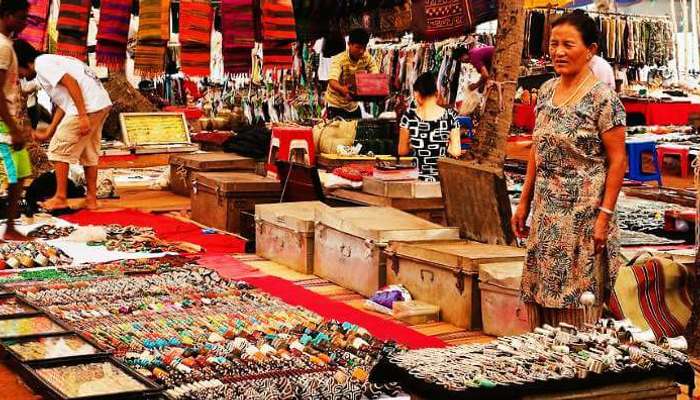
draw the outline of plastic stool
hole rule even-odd
[[[680,158],[681,173],[681,177],[685,178],[688,176],[689,164],[689,155],[690,149],[684,146],[668,145],[662,145],[657,148],[657,152],[659,164],[659,169],[662,169],[663,165],[664,156],[669,155],[678,155]]]
[[[468,150],[471,146],[474,138],[474,134],[473,127],[474,129],[473,121],[471,117],[465,116],[457,116],[456,120],[460,127],[461,132],[461,146],[462,150]]]
[[[649,181],[657,181],[660,187],[662,185],[662,181],[656,146],[656,142],[626,142],[626,149],[628,158],[629,170],[625,177],[626,178],[632,180],[644,182]],[[651,174],[644,173],[642,169],[642,153],[651,153],[656,172]]]
[[[310,166],[314,166],[316,161],[315,149],[312,128],[306,127],[281,126],[272,128],[271,143],[266,164],[266,169],[269,176],[276,176],[277,170],[276,161],[289,161],[295,153],[303,153],[304,164]]]

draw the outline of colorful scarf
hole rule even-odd
[[[224,69],[226,73],[250,73],[252,66],[251,52],[255,43],[255,20],[254,16],[255,6],[254,0],[222,0],[221,5],[223,45]]]
[[[261,0],[263,49],[264,53],[264,65],[266,69],[275,68],[291,68],[293,60],[292,47],[292,42],[296,40],[296,33],[293,4],[291,0]]]
[[[126,58],[126,52],[131,16],[131,12],[132,0],[102,0],[100,12],[100,17],[97,38],[97,60],[98,64],[107,66],[111,69],[118,70],[123,70]]]
[[[63,55],[72,56],[83,61],[87,61],[87,41],[88,25],[91,7],[91,0],[62,0],[58,17],[57,28],[59,34],[57,46],[57,53]]]
[[[188,75],[195,76],[209,76],[210,72],[211,42],[211,33],[213,22],[213,10],[209,0],[181,0],[180,15],[180,41],[182,46],[181,59],[181,67],[183,72]]]
[[[473,26],[473,17],[469,6],[467,0],[445,0],[441,1],[427,0],[413,0],[412,13],[413,11],[413,28],[414,36],[417,40],[436,41],[465,34],[469,27]]]
[[[169,20],[170,14],[170,0],[140,0],[140,16],[139,20],[138,41],[135,52],[135,71],[142,76],[150,76],[162,74],[165,69],[165,53],[170,34]]]
[[[30,6],[28,20],[28,25],[19,37],[25,40],[38,50],[41,51],[46,51],[47,24],[50,2],[50,0],[30,0]]]

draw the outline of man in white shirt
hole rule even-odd
[[[50,126],[44,133],[36,132],[34,136],[36,140],[51,140],[48,153],[49,160],[53,162],[56,174],[57,190],[55,196],[41,204],[48,211],[68,208],[67,199],[67,181],[70,164],[80,164],[84,167],[87,187],[86,208],[91,209],[97,208],[96,190],[97,186],[97,168],[101,144],[102,128],[112,106],[109,96],[100,81],[88,66],[75,58],[55,55],[41,54],[25,41],[17,40],[14,45],[17,54],[20,77],[27,79],[35,79],[39,86],[48,94],[55,106],[54,118]]]
[[[615,76],[614,71],[612,67],[606,60],[599,56],[595,54],[589,63],[589,67],[593,73],[599,80],[607,85],[614,91],[616,90]]]

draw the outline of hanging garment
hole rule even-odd
[[[542,48],[543,38],[545,27],[545,14],[538,12],[534,12],[530,14],[529,25],[529,42],[528,46],[530,58],[539,58],[543,56]]]
[[[63,0],[60,5],[59,15],[57,25],[58,35],[57,54],[71,56],[77,58],[83,61],[87,61],[87,39],[88,25],[91,7],[91,0]]]
[[[254,0],[222,0],[221,5],[223,44],[224,68],[226,73],[249,73],[252,67],[251,56],[251,52],[255,43]]]
[[[47,24],[50,2],[50,0],[30,0],[30,6],[27,26],[19,36],[21,38],[28,42],[39,51],[45,51],[47,46],[46,40],[47,36]]]
[[[181,59],[181,68],[184,73],[191,76],[198,76],[207,77],[210,75],[211,37],[213,22],[213,8],[208,0],[181,0],[180,25]]]
[[[469,28],[473,26],[473,22],[468,5],[464,0],[445,0],[438,2],[427,0],[413,0],[412,7],[412,29],[417,40],[439,40],[464,34]]]
[[[293,61],[292,42],[296,40],[296,34],[294,12],[291,0],[261,0],[261,17],[264,59],[263,58],[265,68],[290,68]]]
[[[132,0],[103,0],[101,6],[96,48],[98,65],[107,65],[111,70],[123,70],[125,67],[126,53],[131,16]]]
[[[169,23],[170,11],[170,0],[140,0],[140,14],[138,35],[138,43],[136,48],[135,61],[135,70],[142,76],[151,76],[161,74],[165,71],[165,60],[166,46],[169,39],[170,31]]]

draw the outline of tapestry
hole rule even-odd
[[[263,65],[265,70],[272,69],[287,69],[292,67],[293,59],[293,43],[284,41],[263,41]]]
[[[211,34],[213,22],[213,10],[209,0],[182,0],[180,10],[180,41],[182,46],[181,50],[181,68],[184,73],[191,76],[209,76],[210,72],[211,40]]]
[[[406,31],[411,30],[412,14],[411,1],[406,1],[404,4],[395,6],[391,8],[383,8],[378,10],[379,16],[378,28],[374,35],[384,38],[391,38],[401,36]]]
[[[58,33],[57,54],[75,57],[83,61],[87,61],[87,39],[88,25],[91,7],[91,0],[63,0],[60,5],[57,27]]]
[[[221,5],[221,9],[223,45],[224,69],[226,73],[245,73],[250,72],[252,66],[251,53],[255,43],[255,20],[254,15],[255,9],[254,0],[222,0]]]
[[[26,27],[19,37],[27,41],[35,48],[40,51],[46,51],[47,24],[50,2],[50,0],[30,0],[30,8]]]
[[[413,29],[415,40],[436,41],[465,34],[469,28],[473,26],[473,16],[466,0],[413,0],[412,7]]]
[[[127,44],[131,17],[132,0],[103,0],[100,9],[100,16],[97,37],[97,61],[99,65],[104,65],[113,70],[123,70],[125,66]]]
[[[263,36],[265,40],[283,40],[296,41],[296,32],[293,6],[291,0],[261,0],[262,21],[262,26]]]
[[[169,20],[170,14],[170,0],[140,0],[140,14],[138,35],[138,42],[135,52],[135,71],[142,76],[151,76],[162,74],[165,68],[165,53],[170,34]]]

